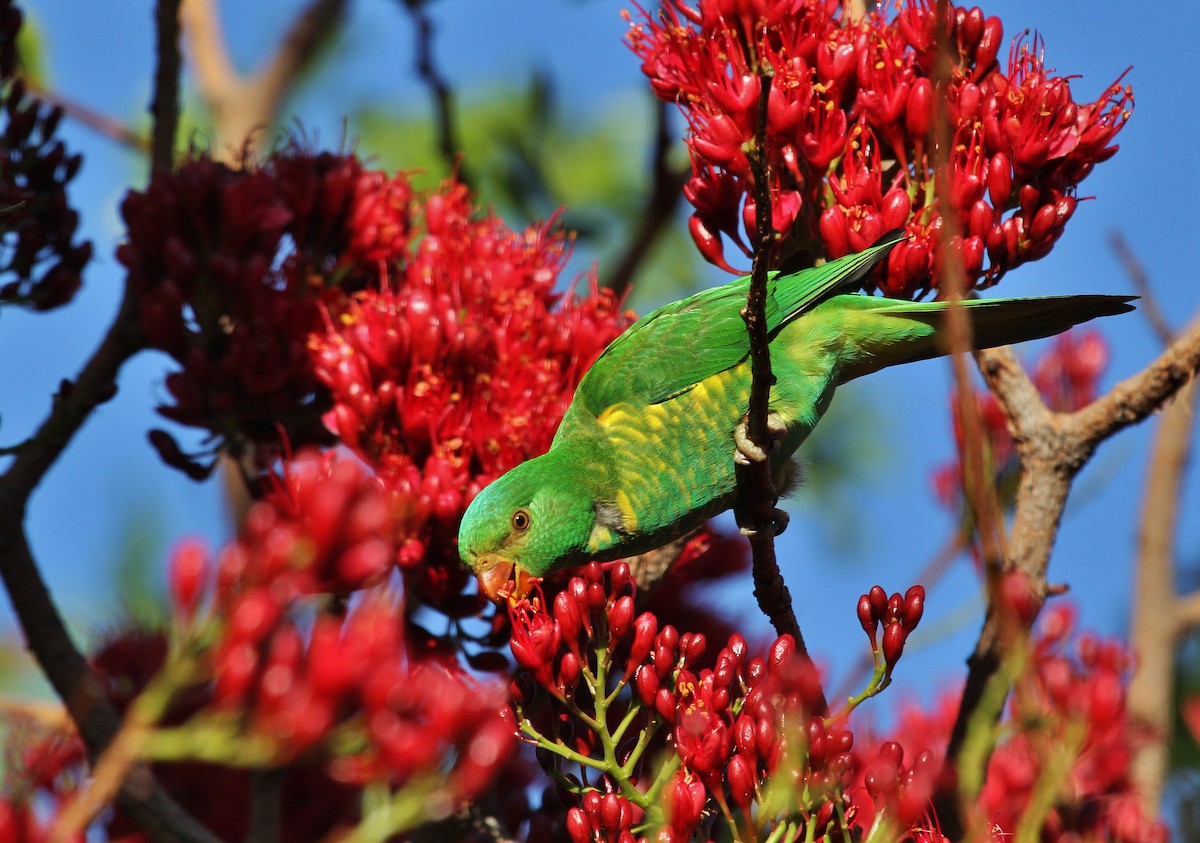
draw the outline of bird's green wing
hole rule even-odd
[[[749,276],[664,306],[639,320],[608,346],[579,384],[575,403],[594,417],[621,401],[638,406],[657,404],[692,388],[695,384],[742,361],[749,352],[748,334],[741,314],[749,288]],[[864,251],[783,277],[773,272],[768,282],[766,318],[769,335],[831,296],[858,283],[903,235],[895,231]]]

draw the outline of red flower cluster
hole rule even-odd
[[[1130,756],[1144,736],[1130,721],[1126,707],[1126,682],[1132,661],[1122,645],[1083,634],[1073,642],[1074,612],[1069,606],[1057,604],[1043,615],[1037,636],[1028,644],[1031,669],[1023,673],[1011,698],[1009,718],[1016,727],[998,745],[991,758],[973,819],[976,829],[989,829],[997,842],[1008,840],[1037,796],[1049,788],[1056,794],[1041,825],[1040,839],[1049,843],[1101,840],[1123,843],[1159,843],[1168,839],[1166,826],[1143,815],[1130,775]],[[957,694],[927,712],[910,706],[899,719],[893,740],[907,745],[923,743],[930,751],[913,760],[913,780],[922,779],[921,794],[927,794],[942,760],[957,704]],[[904,786],[896,796],[878,792],[892,790],[891,773],[880,770],[879,763],[899,763],[902,757],[894,748],[881,749],[878,759],[864,759],[867,776],[862,782],[879,807],[895,805],[905,811]],[[1045,781],[1045,772],[1055,765],[1061,765],[1062,773],[1053,783]],[[924,802],[907,807],[907,815],[920,816]]]
[[[607,344],[629,323],[612,293],[593,288],[586,298],[559,295],[554,288],[566,258],[566,238],[549,223],[520,232],[511,231],[493,214],[476,219],[467,188],[450,181],[424,199],[412,219],[394,221],[394,229],[421,233],[410,253],[391,251],[386,285],[355,294],[309,342],[317,378],[328,391],[333,405],[324,417],[327,428],[371,466],[389,492],[400,545],[399,560],[412,593],[437,603],[461,591],[466,576],[457,557],[456,538],[461,512],[479,490],[505,470],[546,450],[581,376]]]
[[[1003,38],[1002,22],[976,8],[949,7],[949,17],[939,25],[932,1],[911,0],[888,21],[882,8],[857,22],[843,18],[838,0],[700,0],[695,9],[682,0],[668,0],[658,17],[633,24],[628,40],[659,98],[679,104],[689,122],[693,175],[684,192],[695,209],[689,229],[705,258],[726,268],[723,239],[727,237],[747,255],[755,221],[754,182],[748,156],[755,148],[761,76],[770,76],[765,152],[770,168],[773,226],[784,238],[779,257],[834,258],[865,248],[891,228],[906,227],[912,239],[894,249],[877,283],[889,296],[914,297],[937,285],[944,216],[954,212],[962,233],[953,243],[971,286],[990,286],[1012,267],[1047,254],[1076,208],[1075,188],[1094,166],[1117,151],[1112,142],[1132,109],[1132,92],[1116,81],[1093,103],[1075,103],[1066,78],[1052,76],[1045,66],[1040,43],[1013,42],[1006,71],[996,62]],[[934,145],[935,102],[945,101],[953,146],[941,154]],[[934,74],[940,28],[945,34],[953,67],[944,84]],[[938,197],[933,168],[946,165],[949,195]]]
[[[63,113],[60,107],[46,107],[38,98],[28,95],[24,81],[16,77],[18,61],[16,42],[24,17],[10,0],[0,3],[0,118],[4,119],[0,139],[0,278],[11,276],[15,279],[0,283],[0,304],[16,304],[43,311],[68,303],[81,285],[81,272],[92,256],[91,242],[76,242],[79,214],[68,202],[67,186],[81,168],[82,156],[68,154],[62,142],[54,138]]]
[[[846,797],[853,779],[853,736],[841,718],[827,718],[821,710],[821,688],[812,662],[797,654],[790,635],[775,640],[765,657],[750,658],[746,641],[735,633],[708,668],[698,668],[706,649],[705,637],[661,627],[653,613],[635,614],[634,589],[624,562],[613,566],[607,582],[600,565],[592,563],[557,595],[549,612],[536,600],[510,606],[513,623],[512,652],[523,671],[512,685],[523,734],[539,748],[539,761],[548,768],[582,765],[601,770],[604,794],[582,785],[574,789],[580,804],[569,812],[567,829],[573,840],[633,841],[639,828],[661,824],[656,840],[689,841],[707,808],[719,811],[736,834],[767,821],[764,790],[782,781],[815,826],[815,837],[843,828],[856,811]],[[916,586],[904,597],[884,598],[879,619],[907,633],[920,621],[924,591]],[[664,744],[675,752],[655,768],[649,748]]]
[[[362,588],[390,570],[392,553],[379,537],[387,515],[379,485],[351,462],[305,457],[286,478],[287,488],[251,509],[244,536],[219,555],[209,610],[197,615],[210,562],[195,544],[184,544],[173,558],[170,581],[180,617],[192,620],[181,630],[201,668],[193,682],[212,680],[211,701],[189,719],[189,726],[210,729],[206,757],[238,761],[244,741],[262,764],[289,764],[300,758],[322,758],[332,778],[355,786],[378,780],[397,786],[438,779],[438,792],[455,803],[470,798],[486,785],[512,746],[512,726],[502,717],[502,689],[479,683],[449,663],[421,658],[406,638],[404,613],[385,593],[374,591],[346,615],[331,609],[305,620],[303,594],[329,585]],[[288,513],[287,504],[299,504],[300,510]]]
[[[1109,350],[1103,334],[1093,329],[1076,329],[1054,337],[1047,351],[1035,362],[1031,378],[1048,408],[1054,412],[1067,413],[1077,411],[1096,399],[1100,379],[1108,366]],[[1003,502],[1011,506],[1019,466],[1004,413],[994,395],[988,390],[978,390],[975,396],[988,438],[992,471]],[[957,459],[937,468],[931,477],[936,497],[947,508],[958,512],[962,505],[963,476],[961,463]],[[959,454],[963,445],[963,430],[957,396],[951,396],[951,405],[955,440]]]
[[[148,344],[168,352],[181,366],[165,383],[174,402],[159,411],[178,421],[207,428],[236,453],[252,442],[259,472],[286,446],[340,439],[374,472],[387,500],[372,505],[371,518],[385,516],[413,597],[442,604],[467,582],[455,549],[458,521],[470,497],[504,470],[545,450],[583,372],[628,322],[613,294],[593,288],[586,298],[554,292],[567,255],[567,237],[550,222],[514,233],[494,215],[477,216],[466,187],[450,181],[428,194],[417,193],[403,173],[393,177],[365,170],[355,157],[287,149],[254,169],[234,169],[201,157],[155,178],[144,192],[131,192],[122,205],[130,239],[117,250],[137,298],[141,330]],[[341,556],[322,588],[347,590],[383,571],[378,540],[359,547],[357,556]],[[166,461],[200,478],[213,466],[186,454],[166,431],[154,431],[150,438]],[[318,530],[332,541],[334,519]]]
[[[0,843],[51,843],[54,824],[64,806],[75,796],[84,779],[85,755],[82,744],[73,733],[50,730],[18,716],[6,719],[5,769],[20,776],[17,787],[8,786],[0,797]],[[65,839],[65,843],[83,843],[85,836],[81,833]]]
[[[907,637],[920,621],[924,612],[925,590],[923,586],[915,585],[909,588],[904,596],[894,592],[889,598],[881,586],[876,585],[866,594],[860,596],[857,607],[859,621],[870,640],[873,654],[882,651],[886,670],[885,676],[890,677],[895,665],[902,654]],[[884,629],[881,649],[877,637],[879,627],[882,623]]]

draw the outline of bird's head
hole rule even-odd
[[[555,453],[551,452],[517,466],[481,491],[466,510],[459,531],[459,552],[463,561],[479,579],[481,590],[492,600],[525,597],[540,578],[562,567],[582,562],[595,522],[595,510],[590,496],[582,483],[565,478],[556,469]]]

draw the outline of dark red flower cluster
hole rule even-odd
[[[555,285],[566,258],[567,239],[549,222],[516,233],[494,215],[476,216],[466,187],[449,181],[418,204],[407,230],[419,233],[410,254],[389,256],[387,284],[352,295],[338,315],[309,339],[316,375],[331,397],[333,407],[324,416],[326,427],[373,468],[390,493],[400,547],[399,560],[411,592],[435,603],[461,591],[466,576],[457,558],[456,537],[462,511],[479,489],[513,465],[545,451],[584,371],[628,322],[612,293],[594,288],[583,298],[555,293]]]
[[[937,285],[944,217],[953,211],[962,233],[953,243],[971,286],[990,286],[1012,267],[1047,254],[1078,203],[1073,191],[1093,167],[1117,151],[1112,142],[1132,109],[1132,93],[1117,80],[1093,103],[1075,103],[1067,78],[1052,76],[1045,66],[1040,42],[1014,41],[1004,70],[997,61],[1003,41],[1003,25],[977,8],[952,7],[940,26],[931,0],[910,0],[888,19],[885,4],[859,21],[846,20],[838,0],[699,0],[694,9],[683,0],[669,0],[658,15],[633,24],[628,39],[658,97],[679,105],[688,121],[693,174],[684,191],[695,209],[689,229],[707,260],[725,267],[724,237],[749,255],[755,217],[754,182],[748,156],[755,151],[761,76],[770,76],[765,151],[770,168],[773,226],[784,238],[779,258],[835,258],[866,247],[891,228],[906,227],[912,239],[894,249],[876,284],[890,296],[915,297]],[[945,102],[952,147],[940,154],[933,141],[937,102]],[[940,29],[947,40],[952,68],[944,83],[934,75]],[[938,196],[933,169],[946,165],[948,196]]]
[[[326,154],[310,155],[294,149],[275,154],[263,167],[235,169],[202,156],[182,164],[176,171],[157,173],[144,191],[131,191],[121,205],[129,237],[116,254],[128,271],[128,286],[137,303],[139,324],[147,344],[170,355],[181,367],[165,379],[171,402],[158,408],[165,417],[211,431],[236,454],[247,442],[273,446],[268,457],[277,453],[281,431],[293,446],[329,438],[321,429],[319,416],[329,405],[313,372],[307,345],[310,334],[322,327],[322,303],[332,304],[378,275],[374,266],[354,262],[349,224],[357,208],[375,198],[363,192],[384,189],[370,183],[354,156]],[[181,460],[159,437],[159,451]]]
[[[29,95],[24,81],[17,77],[19,59],[16,42],[23,20],[22,12],[9,0],[0,1],[0,119],[4,120],[0,138],[0,304],[16,304],[44,312],[69,302],[81,285],[81,272],[93,254],[91,242],[76,240],[80,214],[68,203],[67,185],[76,175],[82,163],[81,155],[68,153],[63,143],[55,137],[62,115],[62,108],[46,106],[37,97]]]
[[[768,821],[765,790],[785,784],[791,811],[799,799],[819,840],[824,833],[846,828],[856,812],[847,795],[853,779],[853,736],[841,718],[825,716],[817,670],[788,635],[775,640],[764,657],[751,658],[746,641],[735,633],[708,668],[699,668],[706,651],[706,637],[661,627],[651,612],[636,613],[634,589],[626,563],[615,564],[607,577],[594,562],[557,594],[549,611],[536,599],[512,604],[512,652],[523,671],[513,683],[514,704],[524,737],[536,746],[543,767],[559,770],[560,781],[580,764],[601,771],[601,783],[570,788],[579,804],[568,813],[568,831],[574,840],[632,841],[643,829],[659,825],[656,840],[691,840],[707,810],[717,811],[742,839],[758,839],[741,832]],[[914,586],[905,597],[884,598],[878,620],[908,632],[920,621],[924,590]],[[664,744],[675,751],[663,761],[647,750]]]
[[[1109,357],[1108,343],[1098,330],[1078,328],[1054,337],[1048,348],[1034,363],[1031,378],[1047,407],[1054,412],[1067,413],[1077,411],[1096,399],[1101,378],[1107,368]],[[987,434],[994,481],[1006,507],[1012,504],[1019,465],[1004,413],[994,395],[989,390],[977,390],[974,396]],[[936,468],[931,478],[936,497],[946,507],[956,512],[961,510],[963,482],[961,463],[957,459]],[[956,395],[951,397],[954,433],[958,454],[963,446],[963,429],[960,414],[960,404]]]

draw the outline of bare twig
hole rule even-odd
[[[25,80],[29,91],[46,102],[61,108],[66,116],[76,121],[106,138],[141,153],[149,153],[151,146],[151,140],[115,118],[100,112],[83,103],[74,100],[58,92],[49,90],[37,84],[33,78],[27,76]]]
[[[1142,420],[1160,408],[1165,401],[1185,384],[1194,378],[1200,362],[1200,318],[1197,318],[1160,357],[1140,373],[1121,382],[1106,395],[1071,417],[1074,432],[1092,449],[1102,441],[1117,432]]]
[[[669,105],[655,97],[656,130],[651,165],[651,190],[645,206],[624,252],[615,263],[615,268],[603,281],[603,285],[621,296],[627,291],[638,268],[671,218],[679,203],[683,186],[690,172],[689,168],[672,169],[669,164],[672,135],[669,124]]]
[[[1119,231],[1112,231],[1110,235],[1110,244],[1124,268],[1140,298],[1139,309],[1164,345],[1169,344],[1174,338],[1174,332],[1166,318],[1154,294],[1143,266]]]
[[[1136,748],[1131,770],[1148,817],[1157,814],[1167,769],[1172,720],[1175,651],[1179,635],[1190,629],[1179,622],[1184,615],[1174,585],[1175,541],[1184,476],[1195,428],[1196,384],[1192,382],[1178,393],[1161,414],[1149,462],[1140,521],[1130,641],[1138,659],[1128,692],[1128,705],[1131,719],[1149,728],[1150,737]]]
[[[775,380],[771,367],[769,341],[765,312],[768,274],[775,238],[766,147],[767,110],[772,80],[769,68],[760,68],[760,96],[755,135],[755,147],[749,157],[754,178],[756,224],[753,266],[746,307],[742,311],[749,336],[752,380],[746,426],[749,440],[767,453],[769,440],[767,419],[769,411],[769,391]],[[760,607],[770,620],[777,635],[792,635],[800,657],[809,658],[795,615],[790,595],[779,568],[774,545],[777,494],[773,483],[770,459],[737,466],[741,500],[735,510],[739,523],[753,532],[750,538],[755,597]],[[820,705],[822,711],[827,707],[822,699]]]
[[[468,186],[473,183],[467,166],[460,156],[463,151],[458,134],[454,108],[454,94],[435,62],[433,46],[434,30],[433,22],[426,11],[427,0],[402,0],[416,28],[416,42],[415,65],[418,75],[428,87],[434,111],[437,148],[449,171],[456,173],[458,181]]]
[[[969,376],[965,355],[972,349],[970,320],[964,307],[952,304],[946,315],[947,348],[954,378],[957,404],[963,432],[959,455],[964,481],[964,498],[983,558],[986,585],[987,607],[979,644],[968,660],[969,674],[947,752],[947,764],[957,767],[965,762],[960,752],[974,713],[982,701],[988,682],[972,682],[972,678],[991,677],[1000,666],[1005,642],[1012,637],[1012,622],[997,597],[1007,558],[1001,510],[988,468],[986,430]],[[960,239],[960,224],[950,197],[950,150],[954,141],[944,95],[934,97],[934,173],[942,223],[939,246],[944,268],[938,279],[939,296],[952,302],[960,301],[967,289],[964,268],[954,242]],[[938,22],[937,53],[934,71],[935,91],[948,90],[952,73],[951,40],[946,27],[949,12],[947,0],[938,0],[935,18]],[[962,837],[969,806],[953,801],[946,795],[936,808],[947,835],[954,840]]]
[[[248,148],[262,148],[265,144],[265,131],[277,121],[278,113],[300,74],[336,30],[345,13],[348,0],[313,0],[300,14],[270,60],[254,76],[244,77],[234,70],[226,48],[214,0],[183,0],[181,12],[190,59],[200,97],[213,116],[217,138],[218,155],[227,161],[240,161]]]
[[[74,381],[64,381],[48,416],[27,444],[15,452],[14,458],[0,479],[0,573],[29,648],[75,724],[91,758],[101,756],[120,732],[121,720],[85,659],[70,637],[29,548],[24,522],[29,497],[94,408],[115,395],[117,372],[141,346],[137,335],[134,303],[127,289],[115,318],[103,340]],[[146,766],[138,764],[128,780],[124,775],[111,779],[114,788],[105,795],[105,803],[121,785],[117,799],[123,811],[155,841],[186,841],[190,843],[217,843],[217,838],[188,814],[157,785]],[[154,138],[174,134],[175,114],[171,108],[155,106],[154,117],[165,121],[169,129],[154,129]],[[172,37],[164,7],[173,6],[169,0],[160,4],[159,25],[169,31],[160,32],[160,63]],[[177,84],[157,73],[156,87],[164,100],[174,98]],[[156,164],[170,165],[155,157]]]
[[[1158,358],[1134,377],[1128,378],[1099,400],[1073,414],[1052,414],[1009,349],[994,349],[978,353],[981,370],[1005,414],[1023,468],[1007,550],[1008,565],[1026,574],[1039,599],[1047,595],[1046,571],[1072,481],[1101,442],[1159,408],[1200,370],[1200,318]],[[947,757],[956,758],[972,716],[1005,655],[999,619],[989,613],[972,657]]]
[[[153,120],[151,155],[151,172],[168,171],[173,167],[174,146],[179,119],[180,27],[179,11],[181,0],[158,0],[156,13],[157,55],[153,96],[150,108]]]

